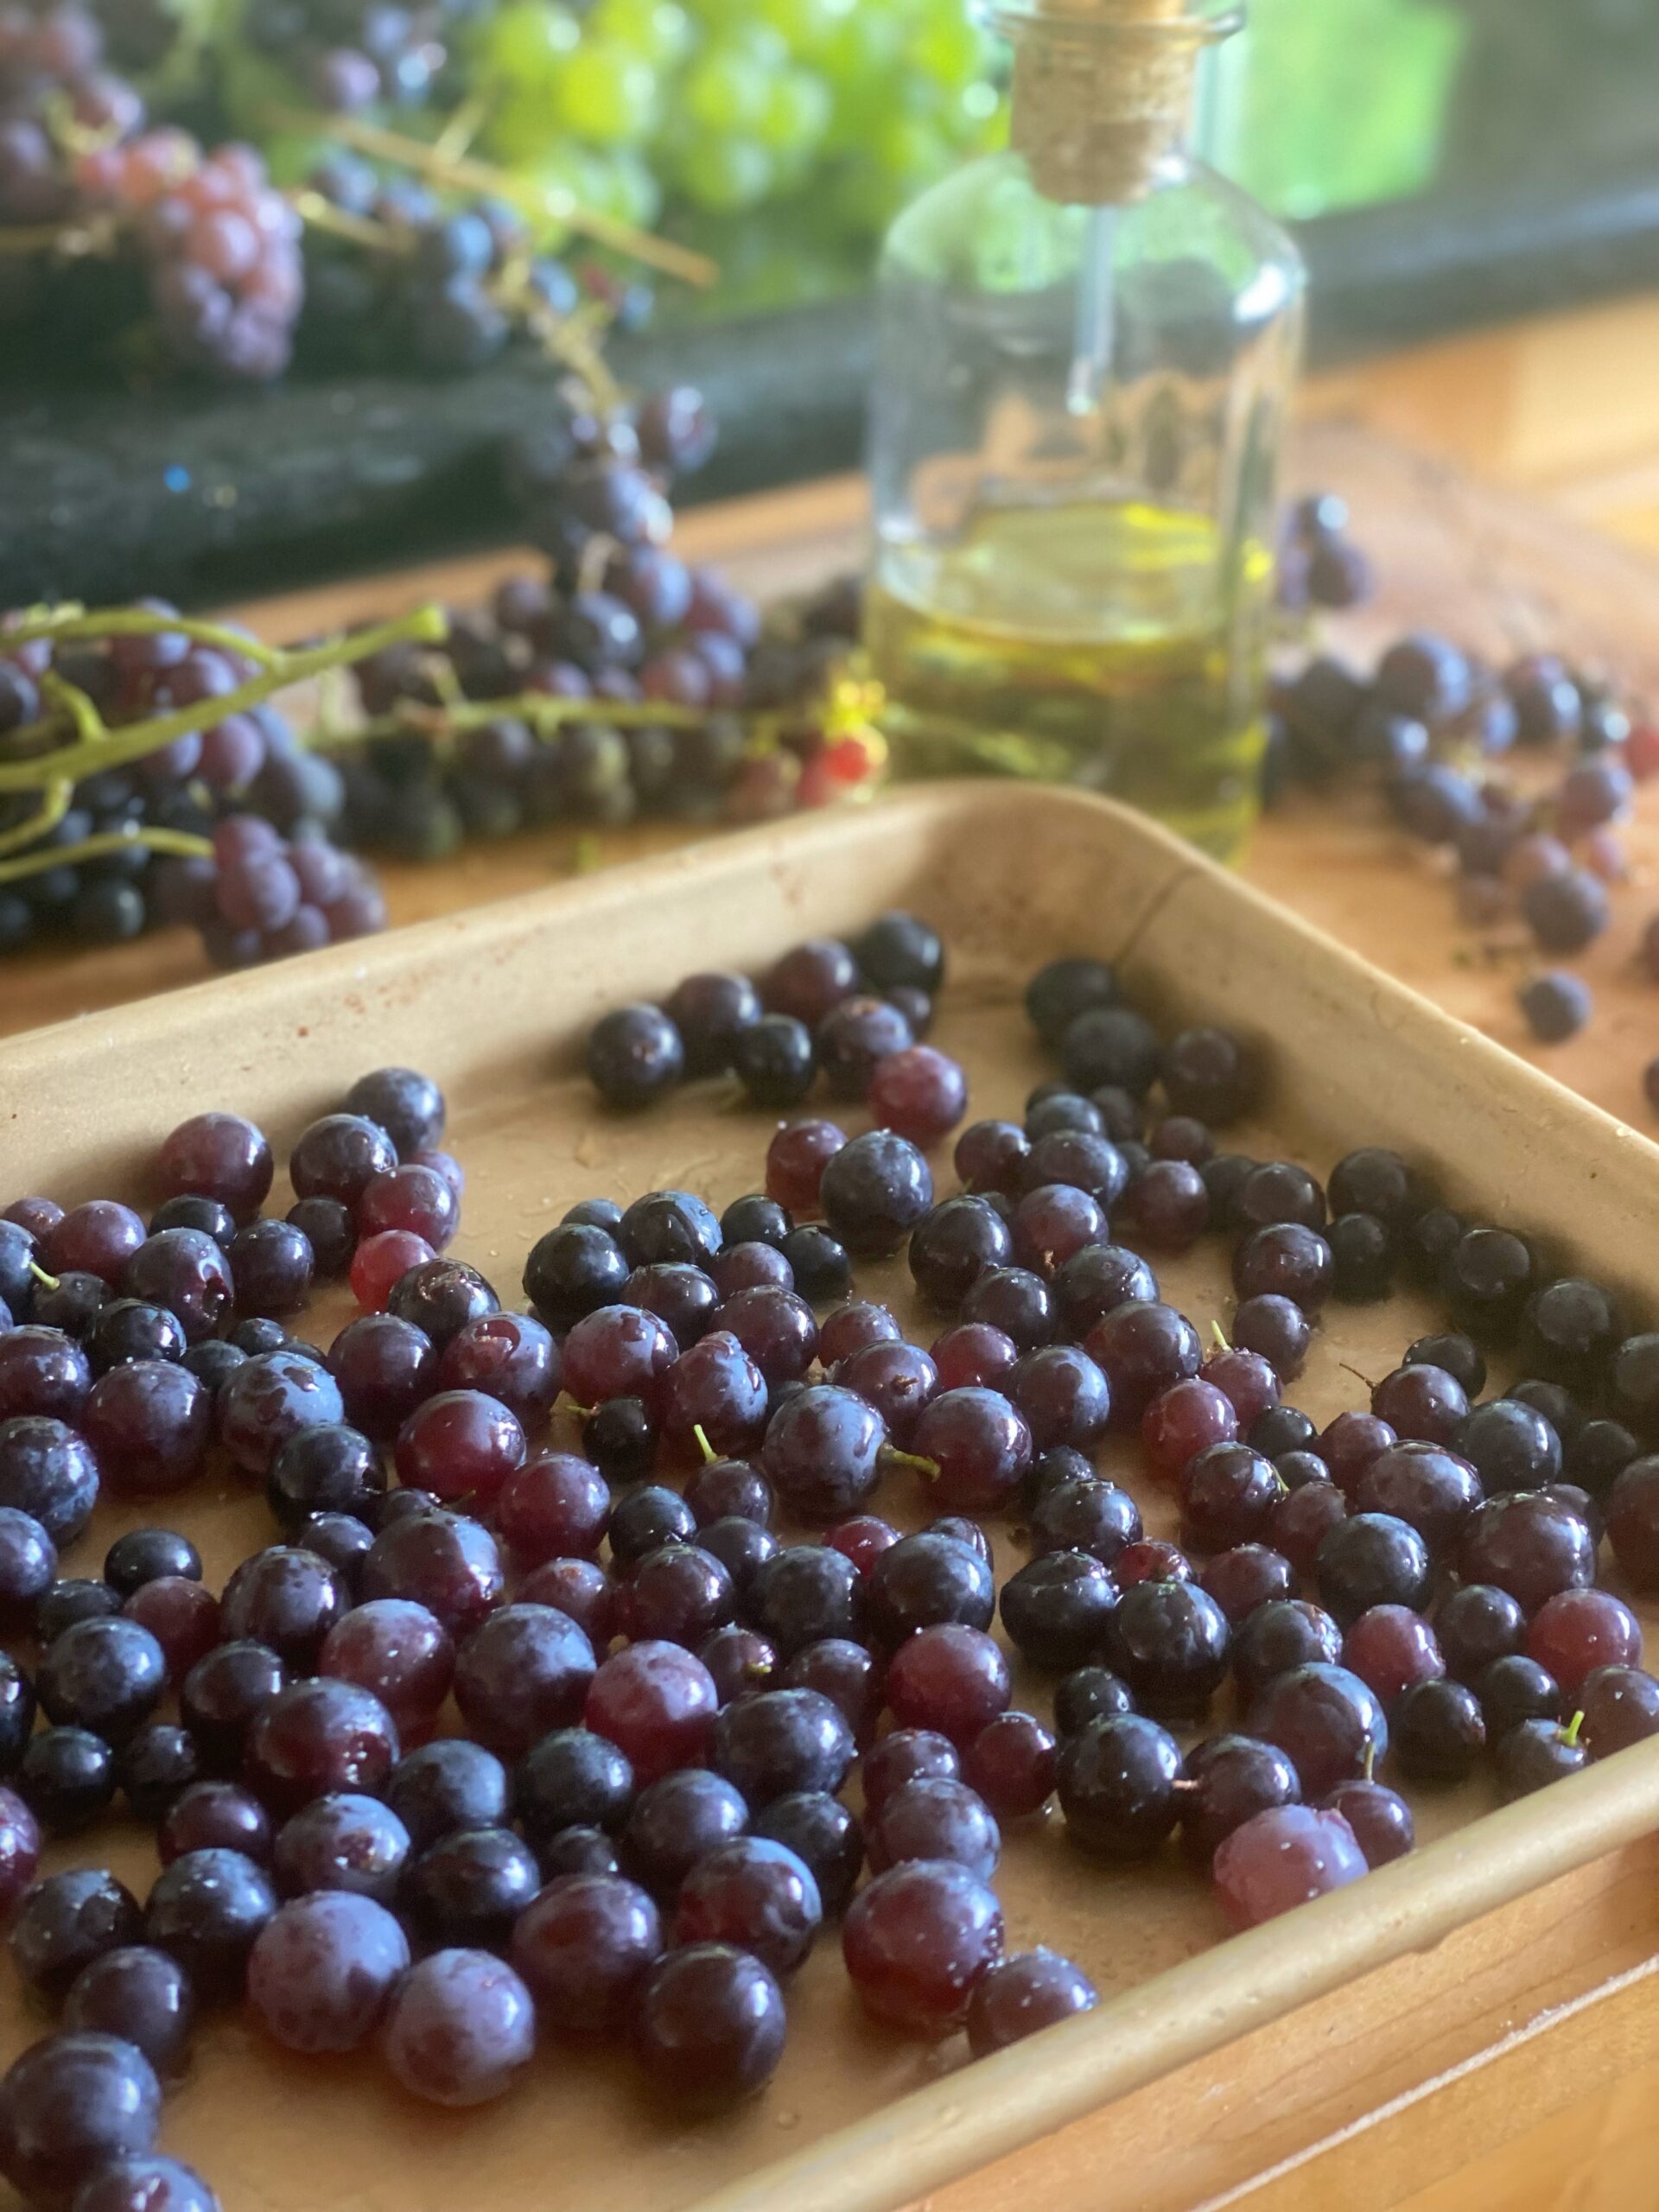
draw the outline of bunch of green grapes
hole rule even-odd
[[[958,160],[995,144],[1002,121],[992,45],[962,0],[600,0],[582,14],[554,0],[508,0],[479,22],[469,54],[473,87],[491,100],[487,149],[499,161],[550,183],[563,183],[602,211],[649,226],[671,202],[717,215],[736,214],[811,187],[839,227],[861,235],[879,230],[899,207]]]

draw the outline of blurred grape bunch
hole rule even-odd
[[[214,38],[229,99],[238,108],[295,92],[325,108],[341,112],[412,110],[452,99],[457,89],[456,44],[473,19],[486,12],[493,0],[201,0],[214,10]]]
[[[1002,120],[994,48],[962,0],[599,0],[583,14],[547,0],[510,0],[480,15],[467,43],[471,90],[488,105],[484,144],[497,160],[531,175],[569,185],[583,200],[639,225],[654,224],[666,206],[728,216],[810,191],[844,230],[873,236],[907,200],[955,162],[995,143]]]

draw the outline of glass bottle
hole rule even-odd
[[[1190,156],[1184,141],[1199,55],[1242,19],[1183,0],[999,0],[993,20],[1015,46],[1009,150],[978,161],[922,195],[893,226],[880,259],[870,457],[877,535],[865,628],[900,773],[952,773],[979,769],[1073,781],[1143,807],[1219,858],[1236,856],[1257,805],[1279,451],[1300,351],[1304,270],[1294,244],[1259,206]]]

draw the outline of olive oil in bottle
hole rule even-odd
[[[888,700],[885,720],[898,757],[910,774],[952,774],[981,770],[1067,781],[1112,794],[1164,820],[1196,844],[1224,859],[1236,855],[1255,814],[1263,742],[1260,698],[1272,561],[1261,543],[1227,547],[1207,515],[1141,504],[985,507],[957,543],[884,561],[867,599],[866,641]]]
[[[977,162],[921,197],[893,226],[881,257],[870,457],[878,532],[865,632],[899,773],[994,772],[1071,781],[1141,806],[1219,858],[1237,856],[1257,805],[1277,451],[1300,352],[1303,271],[1294,247],[1261,208],[1188,156],[1181,140],[1200,53],[1238,19],[1205,0],[1005,0],[994,16],[1015,43],[1011,151]]]

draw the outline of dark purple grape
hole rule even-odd
[[[753,1833],[786,1846],[808,1866],[818,1891],[824,1914],[833,1916],[844,1912],[852,1897],[864,1859],[864,1834],[858,1818],[832,1794],[818,1790],[785,1794],[763,1808],[754,1820]]]
[[[145,2154],[154,2146],[160,2115],[162,2090],[149,2061],[136,2045],[111,2035],[86,2030],[49,2035],[26,2050],[0,2082],[0,2171],[32,2203],[61,2204],[101,2168],[119,2158]]]
[[[1176,1787],[1182,1776],[1182,1756],[1174,1738],[1154,1721],[1132,1714],[1093,1719],[1061,1738],[1057,1784],[1069,1839],[1092,1854],[1124,1861],[1150,1856],[1174,1828],[1181,1807]]]
[[[540,1869],[530,1847],[508,1829],[486,1828],[458,1831],[435,1841],[411,1866],[402,1886],[403,1904],[418,1930],[435,1944],[495,1948],[505,1947],[515,1922],[541,1886]]]
[[[12,1960],[23,1983],[51,2001],[58,2000],[92,1962],[137,1941],[141,1923],[140,1908],[129,1889],[105,1870],[85,1868],[47,1877],[27,1891],[18,1906],[8,1940]]]
[[[383,2034],[384,2052],[394,2076],[405,2088],[431,2102],[454,2107],[474,2107],[503,2094],[534,2056],[534,2008],[528,1989],[509,1966],[487,1952],[462,1948],[440,1951],[414,1965],[394,1993]]]
[[[712,1756],[716,1770],[734,1784],[752,1808],[761,1808],[777,1797],[805,1790],[838,1791],[855,1755],[852,1732],[842,1713],[829,1699],[811,1689],[785,1689],[744,1697],[721,1711],[715,1724]]]
[[[71,2031],[90,2031],[120,2037],[140,2049],[162,2082],[175,2081],[186,2070],[196,2012],[194,1988],[183,1967],[166,1953],[143,1945],[130,1944],[105,1950],[84,1967],[69,1986],[64,2006],[64,2025]]]
[[[1306,1796],[1320,1799],[1344,1780],[1365,1776],[1387,1751],[1389,1735],[1381,1708],[1371,1691],[1358,1677],[1342,1667],[1315,1662],[1273,1675],[1251,1700],[1247,1717],[1247,1732],[1277,1745],[1294,1764]]]
[[[1183,1796],[1180,1809],[1182,1849],[1191,1863],[1207,1872],[1217,1849],[1242,1823],[1268,1808],[1300,1802],[1302,1789],[1295,1769],[1286,1754],[1276,1746],[1241,1734],[1223,1734],[1197,1745],[1186,1755],[1184,1777],[1193,1787]]]
[[[373,1798],[342,1792],[316,1799],[284,1823],[276,1838],[271,1866],[279,1891],[287,1898],[319,1891],[342,1891],[370,1897],[385,1905],[394,1903],[411,1848],[410,1834],[396,1814]]]
[[[995,1585],[988,1562],[973,1548],[950,1535],[925,1532],[903,1538],[880,1554],[868,1574],[867,1599],[871,1637],[892,1649],[917,1630],[948,1622],[982,1630],[989,1627],[995,1607]]]
[[[1106,1567],[1084,1551],[1051,1550],[1034,1558],[1004,1583],[1000,1602],[1001,1618],[1010,1639],[1026,1659],[1049,1672],[1069,1672],[1090,1660],[1103,1646],[1110,1618],[1117,1603],[1117,1591]]]
[[[228,1997],[238,1992],[253,1941],[276,1910],[277,1898],[267,1874],[252,1860],[233,1850],[206,1849],[182,1854],[163,1869],[152,1887],[144,1911],[144,1941],[175,1957],[203,1998]]]
[[[715,2110],[762,2088],[781,2060],[785,2031],[784,2004],[776,1981],[758,1958],[724,1944],[708,1942],[671,1952],[647,1971],[633,2015],[632,2045],[652,2086],[677,2102],[698,2110]]]
[[[509,1804],[507,1771],[494,1755],[463,1738],[442,1738],[408,1752],[392,1770],[385,1784],[385,1802],[407,1829],[413,1848],[422,1850],[458,1830],[505,1827]],[[527,1833],[531,1833],[533,1817],[523,1805]]]

